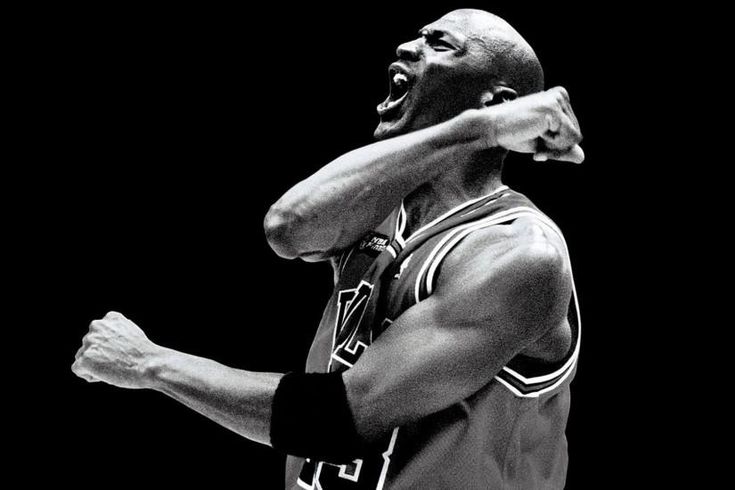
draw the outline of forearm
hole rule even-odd
[[[149,384],[151,388],[166,394],[195,411],[242,436],[259,443],[270,445],[270,426],[272,399],[282,374],[251,372],[228,367],[214,361],[164,348],[149,364],[148,371]]]
[[[368,145],[343,155],[291,189],[273,205],[266,218],[266,230],[270,244],[279,255],[291,258],[298,256],[307,258],[311,255],[326,255],[349,246],[367,231],[380,224],[404,197],[420,185],[447,170],[468,154],[478,151],[488,142],[478,121],[466,113],[446,122],[418,131]]]
[[[334,422],[342,429],[332,431],[337,441],[348,440],[359,447],[360,441],[354,430],[341,375],[337,374],[284,375],[275,373],[258,373],[234,369],[213,361],[162,347],[151,342],[139,327],[120,313],[111,310],[101,320],[93,320],[71,367],[75,374],[89,382],[102,381],[118,387],[132,389],[153,389],[166,394],[190,408],[242,436],[291,454],[305,454],[308,458],[334,454],[341,448],[323,437]],[[312,395],[323,403],[314,405],[311,399]],[[315,379],[315,383],[303,383],[304,378]]]

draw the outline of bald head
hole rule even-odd
[[[374,134],[379,139],[421,129],[448,120],[469,109],[477,109],[543,90],[544,82],[541,66],[533,50],[518,32],[503,19],[482,10],[464,9],[451,12],[421,29],[418,38],[399,45],[396,51],[398,61],[389,68],[390,92],[385,101],[377,107],[381,120]]]
[[[508,23],[500,17],[485,11],[473,9],[460,9],[449,13],[439,20],[454,27],[468,37],[468,50],[475,50],[486,58],[485,68],[487,76],[495,83],[512,88],[521,96],[544,90],[544,76],[542,67],[534,51],[525,39]]]

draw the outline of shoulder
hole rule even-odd
[[[569,273],[569,262],[563,238],[554,225],[548,224],[535,217],[523,217],[509,225],[508,247],[503,258],[511,263],[516,264],[529,274],[547,274],[551,276],[561,276]],[[480,246],[485,238],[482,234],[478,234],[475,238]],[[480,252],[481,257],[486,255]]]
[[[569,263],[563,238],[553,226],[533,217],[522,217],[507,225],[497,225],[477,230],[466,237],[447,255],[442,265],[441,282],[467,281],[467,276],[472,276],[476,281],[485,278],[494,282],[503,277],[518,280],[525,278],[544,279],[560,279],[569,273]]]
[[[534,339],[559,323],[565,315],[572,293],[570,268],[562,237],[548,226],[533,219],[522,221],[518,220],[508,225],[494,226],[471,233],[449,253],[442,264],[433,296],[443,321],[487,325],[512,330],[522,339]]]

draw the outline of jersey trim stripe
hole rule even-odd
[[[559,378],[556,382],[549,386],[540,390],[526,393],[522,392],[512,385],[498,376],[496,376],[493,378],[499,382],[515,395],[519,397],[526,398],[538,398],[539,396],[551,391],[552,391],[558,387],[566,380],[573,369],[570,369],[567,374]]]
[[[558,379],[566,377],[573,369],[576,363],[575,361],[567,365],[565,370],[555,372],[556,376],[545,381],[531,384],[525,384],[516,378],[507,371],[503,369],[496,376],[502,379],[512,385],[520,391],[526,393],[539,391],[555,383]],[[572,359],[576,361],[576,357]]]
[[[300,477],[297,477],[297,483],[298,485],[306,490],[314,490],[314,486],[313,485],[309,485],[301,480]]]
[[[508,189],[507,185],[502,185],[492,192],[488,194],[465,202],[453,208],[427,224],[421,227],[410,235],[409,237],[405,239],[405,242],[409,242],[421,233],[434,226],[445,219],[467,207],[475,203],[492,196],[500,192]],[[404,209],[402,200],[401,208]]]
[[[405,248],[405,241],[403,237],[403,234],[405,230],[407,220],[406,213],[403,201],[401,201],[401,204],[396,222],[396,229],[394,239],[402,248]]]
[[[525,377],[516,371],[506,366],[502,369],[520,381],[525,384],[538,384],[552,379],[557,375],[559,375],[576,363],[580,349],[581,343],[582,325],[581,316],[574,278],[574,273],[570,274],[572,290],[572,295],[576,314],[577,326],[577,337],[574,351],[565,364],[552,373],[545,375],[533,377]],[[560,237],[571,268],[571,259],[566,241],[561,231],[551,219],[536,210],[532,210],[530,214],[539,219],[557,233]]]
[[[414,289],[415,299],[417,303],[422,300],[422,286],[423,284],[425,297],[432,294],[438,268],[441,262],[459,241],[474,231],[524,216],[530,216],[540,220],[558,234],[562,241],[567,259],[571,261],[567,245],[563,235],[555,223],[542,213],[530,207],[521,206],[497,213],[459,226],[442,239],[435,247],[424,262],[417,277]],[[548,386],[538,387],[539,384],[552,382],[550,386],[556,387],[567,377],[576,363],[579,354],[581,343],[581,317],[573,274],[571,273],[572,293],[577,322],[577,337],[573,352],[564,364],[554,372],[539,376],[531,377],[526,377],[505,365],[495,378],[512,391],[516,396],[533,397],[549,391]],[[517,387],[502,378],[501,374],[512,376],[521,386]],[[532,391],[526,391],[527,386]]]
[[[400,428],[396,427],[393,431],[389,445],[386,451],[382,455],[384,462],[381,471],[380,477],[377,485],[375,490],[382,490],[386,479],[388,468],[391,462],[390,457],[392,455],[396,442],[398,433]]]
[[[502,368],[507,372],[515,377],[524,384],[536,384],[545,382],[554,378],[562,373],[572,364],[576,361],[580,343],[581,333],[581,320],[577,297],[572,274],[572,289],[577,317],[578,336],[574,351],[566,363],[557,370],[547,375],[527,378],[508,367]],[[437,254],[428,270],[426,281],[426,289],[427,295],[432,294],[434,280],[438,266],[444,258],[459,241],[473,231],[496,224],[489,219],[498,216],[502,213],[496,215],[487,217],[487,223],[483,220],[474,222],[475,226],[456,234],[453,240]],[[554,230],[562,240],[567,258],[571,261],[565,239],[558,227],[545,215],[531,208],[522,207],[513,209],[522,211],[512,216],[505,216],[502,220],[516,219],[522,216],[531,216],[540,220]],[[423,278],[419,277],[419,281]]]
[[[492,204],[495,199],[499,199],[509,194],[505,192],[503,192],[503,193],[492,200],[488,200],[487,202],[480,206],[474,208],[464,213],[457,215],[460,217],[465,217],[473,213],[475,213],[482,210],[485,206]],[[504,191],[510,190],[507,188]]]
[[[458,226],[453,229],[444,237],[440,241],[435,247],[424,262],[417,277],[414,289],[415,300],[417,303],[421,301],[421,286],[425,276],[435,257],[442,249],[445,244],[458,234],[469,228],[472,228],[484,223],[491,224],[496,224],[513,218],[513,214],[525,209],[531,208],[519,207],[503,211],[490,216],[487,216],[476,221],[472,221]],[[426,291],[430,294],[430,291]]]
[[[515,219],[527,213],[524,211],[532,208],[518,207],[492,215],[478,221],[470,222],[473,226],[463,228],[460,233],[454,235],[454,237],[448,245],[441,250],[434,259],[428,271],[426,279],[426,287],[428,295],[432,293],[434,280],[438,266],[451,249],[460,241],[469,234],[479,229],[491,226],[507,221]]]
[[[344,269],[347,263],[355,248],[354,246],[349,249],[345,257],[344,253],[343,255],[344,259],[341,264],[340,267],[339,271],[340,275],[344,272]]]

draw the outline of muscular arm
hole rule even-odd
[[[277,373],[252,372],[228,367],[214,361],[168,349],[164,349],[149,371],[150,387],[167,395],[208,418],[242,436],[259,443],[270,445],[269,432],[273,395],[283,374]]]
[[[515,151],[536,153],[537,159],[551,158],[581,162],[584,156],[577,144],[582,139],[566,91],[560,87],[487,108],[467,111],[450,120],[428,128],[375,143],[350,152],[338,158],[289,190],[269,210],[264,223],[267,238],[274,251],[282,257],[309,260],[322,260],[351,245],[365,233],[382,222],[399,201],[420,185],[462,161],[470,154],[494,147],[501,147]],[[537,142],[543,140],[548,151],[537,152]]]
[[[375,440],[393,428],[443,409],[473,394],[489,382],[511,358],[563,321],[571,293],[569,277],[564,256],[544,239],[498,252],[461,255],[462,261],[449,260],[442,268],[442,277],[433,295],[406,311],[365,351],[353,368],[345,372],[343,376],[358,432],[368,440]]]
[[[401,199],[423,183],[443,172],[472,152],[479,149],[480,134],[464,115],[449,121],[418,131],[382,141],[354,150],[338,158],[289,190],[269,210],[264,223],[267,238],[274,251],[282,257],[321,260],[352,244],[367,231],[380,224]]]
[[[270,445],[269,432],[273,395],[283,374],[254,372],[232,368],[211,360],[183,353],[154,344],[137,325],[118,312],[109,312],[103,319],[93,321],[72,366],[72,371],[80,377],[90,382],[102,381],[118,387],[137,389],[146,388],[161,392],[214,421],[244,437],[260,443]]]
[[[435,412],[465,398],[480,389],[516,354],[563,320],[571,292],[564,254],[544,239],[508,240],[503,247],[487,247],[483,241],[473,250],[472,243],[459,245],[463,253],[453,252],[446,258],[435,294],[405,312],[369,347],[354,366],[343,374],[343,380],[358,432],[365,440],[374,440],[395,427]],[[216,422],[253,441],[270,445],[270,426],[273,398],[282,374],[249,372],[158,346],[149,340],[139,327],[119,313],[110,312],[103,319],[92,322],[71,370],[88,381],[103,381],[119,387],[153,389],[164,393]]]

